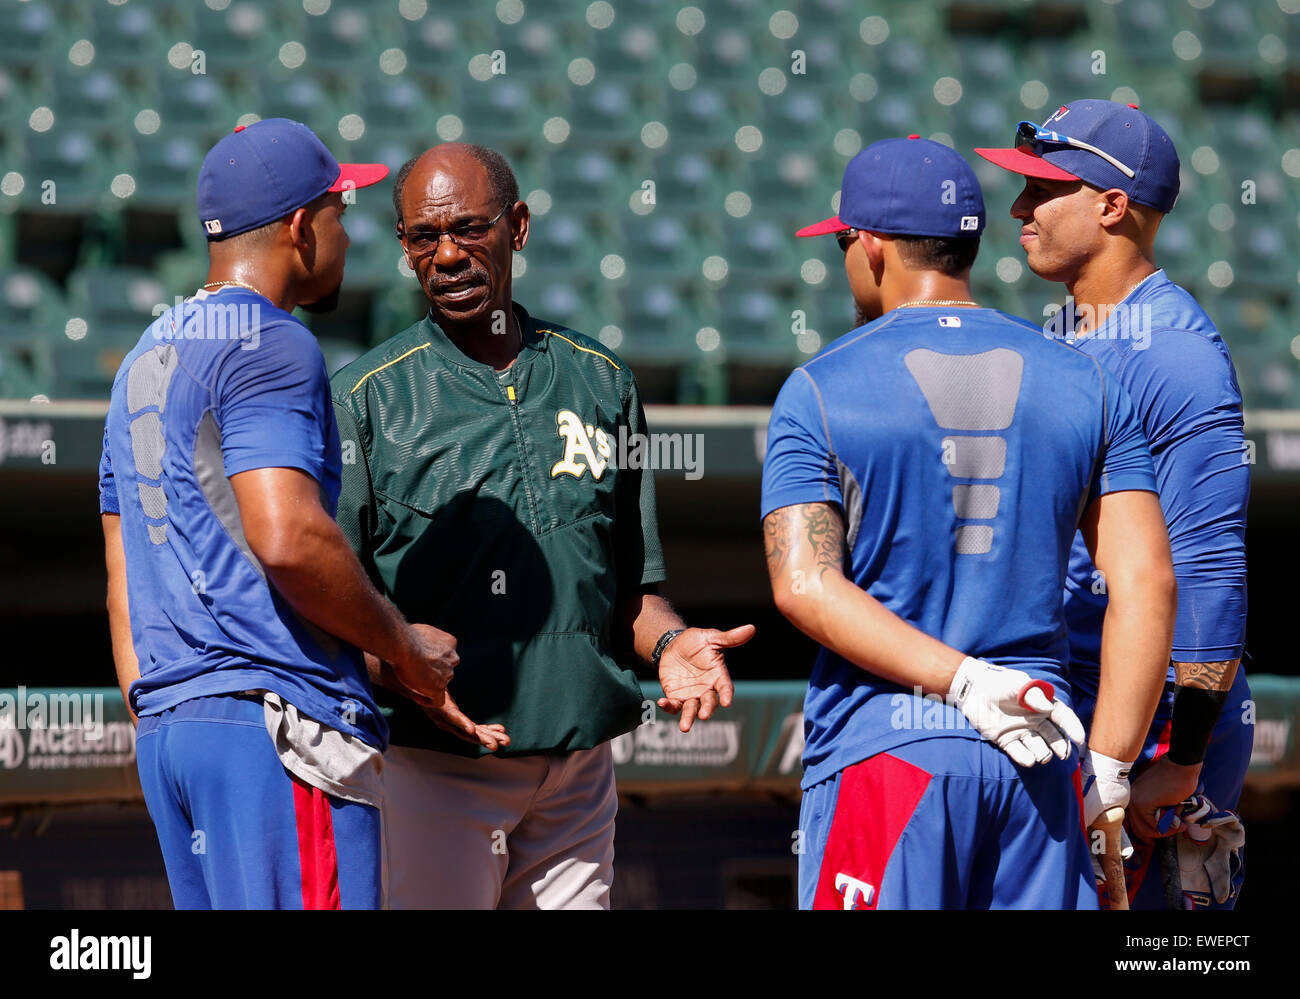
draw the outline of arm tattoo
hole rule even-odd
[[[842,521],[837,510],[825,504],[813,503],[786,507],[772,512],[764,520],[765,546],[769,575],[774,579],[786,568],[794,553],[796,565],[800,561],[797,549],[806,544],[810,547],[819,577],[828,569],[842,570],[844,531]]]
[[[802,512],[808,541],[816,556],[816,563],[820,570],[819,577],[829,568],[841,569],[843,561],[843,546],[844,534],[842,521],[838,514],[825,504],[807,504],[797,508]]]
[[[788,560],[791,544],[790,527],[793,521],[793,508],[786,507],[772,512],[763,521],[766,557],[770,577],[774,580],[778,576]]]
[[[1205,662],[1175,662],[1176,683],[1184,687],[1215,691],[1230,690],[1240,659],[1223,661]]]

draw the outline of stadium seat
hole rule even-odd
[[[574,205],[568,209],[553,209],[544,216],[533,219],[530,226],[529,241],[524,251],[529,271],[536,270],[537,274],[555,274],[561,278],[573,279],[579,275],[595,275],[601,255],[610,250],[599,218],[585,218],[576,210],[585,206]]]
[[[587,149],[572,156],[557,156],[548,158],[546,162],[547,172],[542,184],[551,196],[555,205],[570,211],[602,211],[619,212],[626,208],[629,196],[639,185],[621,173],[618,164],[602,150]]]
[[[1277,6],[1254,3],[1249,0],[1218,0],[1199,13],[1200,29],[1197,34],[1203,47],[1205,67],[1212,71],[1255,74],[1260,66],[1259,39],[1269,30],[1273,29],[1272,19],[1263,13],[1262,8]]]
[[[569,91],[570,109],[568,117],[575,135],[588,137],[598,136],[607,142],[628,145],[639,141],[640,130],[647,118],[644,109],[634,107],[627,87],[615,80],[602,80],[598,77],[593,83],[585,87],[574,87]]]
[[[90,30],[89,37],[94,43],[94,64],[120,75],[152,74],[152,67],[146,66],[150,58],[162,61],[169,46],[158,22],[156,10],[148,4],[132,3],[128,4],[96,4],[91,7]]]
[[[734,134],[742,124],[752,124],[759,114],[756,98],[750,100],[747,114],[742,115],[732,108],[722,89],[702,83],[683,93],[674,92],[669,97],[666,113],[668,130],[674,150],[696,150],[707,153],[715,152],[724,153],[735,149]]]
[[[656,196],[659,204],[679,210],[715,216],[736,177],[725,169],[720,170],[703,151],[682,151],[677,148],[678,144],[675,140],[669,150],[651,160],[647,176],[655,181],[657,190]]]
[[[343,4],[331,6],[324,14],[306,17],[303,22],[304,31],[302,41],[311,64],[316,71],[335,76],[353,77],[375,65],[378,50],[373,37],[372,12]]]
[[[248,3],[234,3],[221,10],[195,4],[192,24],[193,36],[183,40],[203,53],[207,72],[221,77],[227,82],[234,83],[247,78],[248,74],[276,59],[279,48],[291,39],[275,25],[274,10]]]
[[[670,40],[660,36],[645,22],[626,24],[621,17],[617,17],[611,28],[596,33],[591,54],[598,76],[620,80],[631,87],[646,83],[662,89],[666,81],[670,63]]]
[[[799,279],[799,270],[802,259],[792,231],[788,228],[783,228],[767,217],[761,217],[730,221],[726,227],[724,254],[730,270],[729,277],[734,277],[735,281],[757,287],[768,287],[779,282],[791,285]]]
[[[145,99],[145,103],[159,115],[158,130],[153,135],[188,136],[205,151],[220,138],[233,129],[246,104],[255,102],[255,98],[241,98],[224,87],[219,79],[212,75],[195,75],[187,70],[179,71],[167,70],[159,79],[156,92]]]
[[[693,62],[701,80],[713,83],[742,82],[754,85],[765,64],[756,52],[750,33],[735,23],[722,23],[716,31],[707,31],[696,37],[697,52]]]
[[[458,114],[464,124],[464,141],[480,143],[503,151],[526,145],[533,145],[542,140],[542,126],[548,115],[535,106],[528,87],[521,81],[505,75],[480,82],[468,81],[462,90],[461,110]]]
[[[688,230],[681,220],[669,213],[656,211],[653,215],[624,221],[622,228],[622,250],[633,272],[639,275],[642,271],[686,277],[698,268],[701,257],[692,241]]]
[[[312,128],[327,144],[335,142],[339,136],[339,123],[344,111],[317,77],[287,70],[272,70],[261,77],[255,109],[260,118],[283,117],[302,122]]]
[[[56,119],[54,127],[45,132],[28,131],[24,137],[25,155],[21,165],[22,172],[31,179],[30,192],[24,191],[24,202],[64,213],[87,212],[107,195],[111,178],[108,171],[114,157],[106,155],[109,147],[100,147],[94,133],[71,125],[64,126]]]
[[[162,308],[174,303],[152,272],[139,269],[115,267],[83,267],[74,272],[69,280],[67,306],[69,317],[52,342],[52,359],[55,381],[54,390],[60,398],[104,398],[123,359]]]
[[[376,191],[367,190],[357,194],[355,202],[347,207],[342,220],[350,241],[347,257],[345,279],[347,290],[373,290],[385,287],[399,278],[398,266],[402,252],[394,230],[394,216],[391,204]]]
[[[120,133],[129,127],[134,113],[131,97],[115,74],[103,68],[78,70],[71,68],[54,74],[50,105],[54,113],[56,125],[79,127],[97,135],[107,133]]]
[[[35,386],[31,392],[20,392],[19,396],[26,397],[47,387],[52,374],[50,366],[51,349],[67,318],[62,296],[57,286],[38,270],[20,266],[8,266],[0,270],[0,345],[8,360],[7,367],[10,379],[30,379]],[[27,381],[22,381],[23,387],[29,387]]]
[[[192,199],[196,188],[198,172],[207,149],[190,135],[172,133],[170,129],[160,129],[158,134],[150,136],[138,136],[135,142],[136,157],[129,169],[134,182],[134,192],[130,197],[130,206],[165,211]]]
[[[61,59],[66,59],[65,36],[56,13],[48,3],[35,0],[29,3],[7,4],[0,16],[0,64],[8,69],[28,73],[55,64]]]
[[[784,145],[807,149],[823,149],[829,147],[833,136],[840,126],[826,114],[824,105],[817,94],[788,89],[784,94],[766,99],[764,106],[764,140],[775,146]]]

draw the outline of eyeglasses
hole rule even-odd
[[[859,230],[852,228],[837,232],[835,235],[836,240],[842,252],[847,253],[857,240]]]
[[[437,248],[444,237],[450,238],[455,245],[463,248],[482,244],[486,239],[493,228],[511,206],[507,203],[496,216],[488,222],[471,222],[443,231],[420,228],[405,232],[399,227],[398,234],[411,250],[418,253]]]
[[[1131,168],[1103,150],[1077,139],[1055,132],[1041,128],[1031,121],[1021,121],[1017,127],[1015,145],[1017,149],[1027,149],[1040,156],[1037,146],[1041,143],[1049,143],[1074,147],[1094,154],[1102,158],[1118,169],[1131,179],[1135,178],[1135,171]]]

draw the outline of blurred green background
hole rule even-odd
[[[914,132],[952,145],[975,162],[991,218],[973,279],[981,301],[1039,320],[1063,292],[1029,273],[1008,211],[1018,180],[972,155],[973,145],[1009,145],[1017,120],[1043,120],[1061,103],[1085,96],[1137,102],[1171,132],[1182,159],[1182,197],[1160,231],[1159,258],[1172,277],[1201,298],[1231,347],[1250,409],[1300,406],[1297,234],[1300,206],[1300,0],[962,0],[950,3],[722,0],[686,5],[655,0],[504,0],[450,4],[416,0],[148,1],[0,0],[0,398],[104,398],[117,363],[150,318],[153,306],[193,292],[206,273],[206,248],[194,211],[195,175],[206,148],[237,123],[281,115],[307,122],[341,159],[399,164],[436,142],[460,138],[496,147],[512,161],[535,218],[531,243],[516,259],[517,298],[537,314],[595,335],[634,365],[650,403],[770,403],[788,370],[853,325],[848,290],[833,240],[795,240],[794,229],[832,213],[844,164],[867,142]],[[312,321],[332,369],[421,315],[424,302],[401,263],[386,186],[360,193],[345,220],[352,240],[341,311]]]

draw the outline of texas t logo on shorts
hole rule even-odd
[[[835,877],[835,888],[844,898],[843,910],[857,910],[860,906],[865,907],[871,906],[874,899],[876,890],[875,886],[839,871]]]

